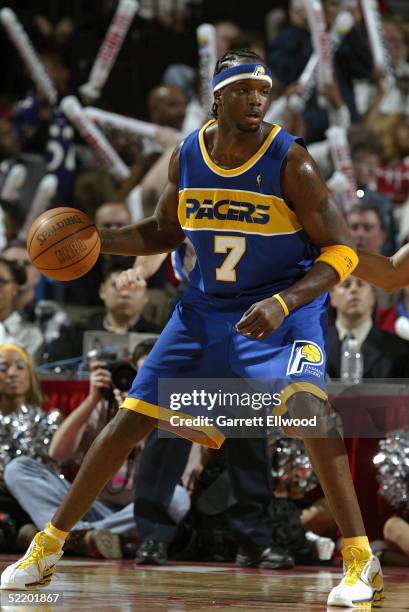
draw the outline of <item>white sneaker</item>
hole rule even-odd
[[[53,575],[56,562],[62,557],[63,551],[58,541],[42,531],[36,534],[27,551],[23,558],[6,568],[1,575],[1,589],[12,590],[21,590],[34,589],[40,586],[45,586],[49,584]]]
[[[347,546],[342,551],[344,563],[344,575],[339,585],[333,588],[328,597],[327,604],[331,606],[351,607],[370,607],[373,602],[377,602],[384,598],[383,589],[383,580],[381,568],[378,558],[372,554],[369,549],[352,546]]]

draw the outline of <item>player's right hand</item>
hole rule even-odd
[[[274,298],[270,297],[254,304],[246,311],[236,325],[236,330],[245,337],[256,340],[263,340],[279,327],[285,318],[283,309],[278,301]]]
[[[108,369],[107,371],[105,362],[99,361],[95,361],[90,364],[91,371],[90,378],[90,389],[89,394],[96,403],[101,399],[103,389],[108,389],[112,388],[112,378],[111,373]]]
[[[128,290],[141,289],[146,287],[146,280],[133,268],[131,268],[122,272],[117,276],[115,281],[116,287],[119,291],[124,290]]]

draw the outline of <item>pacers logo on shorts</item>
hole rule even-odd
[[[307,370],[313,370],[312,366],[320,366],[324,363],[323,353],[320,347],[314,342],[307,340],[298,340],[293,343],[292,351],[287,369],[287,375],[295,374],[299,374]]]

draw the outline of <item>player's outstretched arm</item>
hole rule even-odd
[[[155,212],[152,216],[142,220],[135,224],[118,229],[99,229],[101,240],[101,252],[106,254],[125,255],[148,255],[173,251],[182,243],[185,237],[180,225],[177,214],[178,208],[179,156],[179,145],[171,158],[169,165],[168,182],[158,202]]]
[[[354,271],[354,275],[387,292],[392,292],[409,285],[409,243],[402,247],[392,256],[388,258],[378,254],[369,252],[362,250],[358,250],[359,259],[359,263]]]

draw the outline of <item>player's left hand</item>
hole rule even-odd
[[[245,312],[240,320],[236,325],[236,330],[247,338],[259,340],[263,340],[279,327],[285,318],[283,310],[281,306],[277,300],[273,298],[268,298],[254,304]]]

